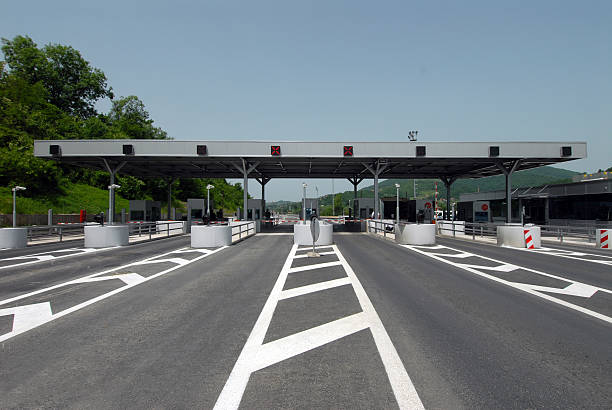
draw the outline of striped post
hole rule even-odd
[[[611,249],[609,245],[609,230],[607,229],[597,229],[596,232],[596,244],[597,248],[606,249]]]
[[[533,241],[532,236],[530,229],[524,229],[525,243],[526,248],[529,249],[535,249],[535,246]]]

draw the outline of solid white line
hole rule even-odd
[[[372,334],[387,373],[393,391],[400,409],[423,409],[424,407],[414,386],[384,326],[361,284],[353,270],[344,257],[339,251],[336,245],[332,245],[343,265],[348,276],[352,281],[355,292],[365,314],[368,317]]]
[[[290,268],[289,273],[293,273],[305,271],[314,270],[329,267],[341,265],[341,261],[332,261],[334,262],[329,262],[311,265],[302,266],[300,267]]]
[[[332,288],[341,286],[351,284],[351,280],[347,277],[313,284],[285,290],[280,294],[279,298],[280,300],[287,299]]]
[[[537,291],[537,286],[525,283],[520,283],[508,281],[466,266],[435,256],[409,245],[399,245],[406,248],[459,268],[488,279],[511,287],[555,303],[583,313],[609,323],[612,323],[612,318],[594,311],[582,307],[548,295]],[[553,277],[567,282],[576,283],[580,283],[575,281],[540,272],[524,267],[520,267],[521,269],[536,273],[545,276]],[[496,261],[493,259],[476,255],[473,255],[481,258]],[[609,292],[609,290],[598,288],[598,290]],[[448,249],[458,250],[450,247]],[[505,262],[497,261],[502,264]]]
[[[265,344],[261,346],[255,359],[251,364],[251,372],[259,370],[297,355],[319,347],[357,332],[368,328],[369,326],[363,313],[359,313],[315,327],[305,330]]]
[[[553,248],[527,249],[518,248],[518,249],[529,252],[535,252],[541,254],[557,256],[570,259],[589,262],[607,265],[612,265],[612,260],[597,260],[582,258],[578,256],[588,256],[600,258],[612,258],[612,257],[604,255],[595,254],[579,252],[560,250]]]
[[[97,302],[105,299],[133,287],[161,276],[185,266],[186,265],[177,265],[148,277],[139,282],[135,282],[121,287],[109,292],[66,309],[53,315],[43,322],[37,325],[36,327],[72,313]],[[10,332],[0,336],[0,343],[18,335],[32,329],[33,327],[29,327]],[[213,251],[208,254],[197,257],[190,261],[190,263],[195,262],[228,247],[224,246]],[[75,282],[73,281],[47,288],[42,290],[43,292],[73,283]],[[8,303],[11,299],[0,302],[0,304]],[[123,266],[112,270],[113,271],[124,268]],[[18,297],[19,300],[26,296]],[[89,276],[101,275],[102,273]],[[42,293],[38,291],[33,293]],[[24,305],[28,307],[32,305]],[[16,298],[12,298],[14,301]],[[108,273],[108,271],[103,273]]]

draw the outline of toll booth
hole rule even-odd
[[[264,211],[262,201],[261,199],[248,199],[247,204],[247,220],[259,220],[263,219]]]
[[[203,223],[206,216],[206,206],[207,202],[206,199],[200,198],[191,198],[187,200],[187,229],[190,233],[192,224],[199,224]],[[214,209],[214,201],[210,199],[210,212],[212,213]]]
[[[161,219],[161,204],[159,201],[145,200],[129,200],[129,221],[156,221]]]
[[[319,198],[305,198],[302,202],[303,205],[305,202],[305,210],[306,210],[305,214],[306,220],[308,220],[315,214],[318,216],[320,216],[319,202]],[[301,219],[304,214],[303,213],[303,209],[301,209],[300,212],[300,217]]]
[[[409,221],[411,213],[413,216],[413,220],[415,215],[414,206],[414,200],[410,200],[406,198],[399,198],[399,216],[400,220],[405,221]],[[383,205],[383,219],[396,219],[397,197],[385,197],[381,198]]]
[[[374,205],[375,203],[374,198],[358,198],[354,200],[355,217],[359,219],[366,219],[371,218],[374,211]]]

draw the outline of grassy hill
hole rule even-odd
[[[23,196],[23,191],[17,193],[17,212],[21,214],[47,214],[48,209],[53,209],[55,214],[66,214],[79,213],[80,209],[85,209],[88,214],[94,214],[103,211],[106,213],[108,208],[108,191],[83,184],[68,184],[64,189],[64,193],[57,196],[31,198]],[[12,213],[12,192],[10,188],[0,187],[0,213],[4,214],[8,214]],[[116,194],[116,209],[124,208],[128,209],[128,202],[129,201]]]

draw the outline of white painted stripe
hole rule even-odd
[[[306,253],[306,254],[295,255],[294,259],[307,258],[311,257]],[[329,251],[325,252],[318,252],[319,255],[333,255],[336,253],[333,251]]]
[[[345,285],[351,284],[351,280],[348,277],[322,282],[282,291],[278,299],[287,299],[311,293],[333,288]]]
[[[91,299],[52,315],[42,322],[38,323],[34,327],[24,328],[10,332],[0,336],[0,342],[2,342],[34,328],[62,317],[117,294],[142,283],[147,282],[156,278],[183,267],[185,265],[177,265],[145,278],[141,281],[131,283]],[[30,293],[29,295],[36,294],[44,292],[74,283],[76,281],[71,281],[65,283]],[[224,246],[213,251],[208,254],[203,255],[193,259],[189,263],[195,262],[215,253],[228,247]],[[91,278],[109,272],[126,268],[123,266],[104,272],[88,276]],[[29,296],[23,295],[18,297],[5,300],[0,303],[0,305]],[[168,251],[168,254],[173,253]]]
[[[298,247],[297,251],[310,250],[312,250],[312,245],[307,245],[309,246],[304,246]],[[320,249],[333,248],[333,245],[318,245],[317,244],[316,249]]]
[[[51,319],[52,313],[49,301],[48,302],[34,304],[4,309],[0,309],[0,316],[14,315],[13,321],[12,332],[23,332],[46,322]]]
[[[517,248],[517,249],[521,250],[562,257],[565,258],[589,262],[607,265],[612,265],[612,256],[610,256],[595,254],[582,252],[568,251],[559,249],[551,248],[546,248],[532,249],[532,250]],[[594,259],[582,258],[581,256],[592,257],[599,259]]]
[[[579,283],[572,283],[572,284],[563,289],[557,288],[549,287],[533,285],[529,285],[529,288],[538,291],[575,296],[583,297],[588,298],[592,297],[599,289],[596,287],[590,285]]]
[[[179,258],[175,257],[176,258],[159,258],[151,259],[144,261],[137,262],[130,265],[128,266],[135,266],[154,263],[174,263],[180,265],[184,265],[190,262],[189,260],[183,258]]]
[[[558,299],[536,290],[538,286],[525,283],[520,283],[508,281],[480,271],[472,267],[468,267],[439,257],[428,253],[409,245],[399,245],[406,248],[453,266],[465,270],[474,274],[528,293],[541,298],[599,319],[608,323],[612,323],[612,318],[586,308]],[[529,268],[523,267],[519,267],[521,269],[545,276],[551,277],[572,283],[580,283],[575,281],[542,272],[539,272]],[[474,255],[480,258],[494,261],[496,260],[484,256]],[[603,291],[608,293],[612,293],[609,289],[597,288],[598,291]],[[450,249],[459,251],[460,250],[448,247]],[[496,261],[501,264],[505,264],[504,262]],[[479,269],[484,269],[484,267],[479,267]]]
[[[330,322],[262,345],[258,351],[254,361],[251,364],[251,372],[256,371],[285,360],[292,357],[324,345],[368,328],[369,326],[363,313],[359,313]]]
[[[302,266],[300,267],[290,268],[289,273],[293,273],[306,271],[320,269],[328,267],[337,266],[343,264],[339,261],[332,261],[334,262],[329,262],[317,264]]]

